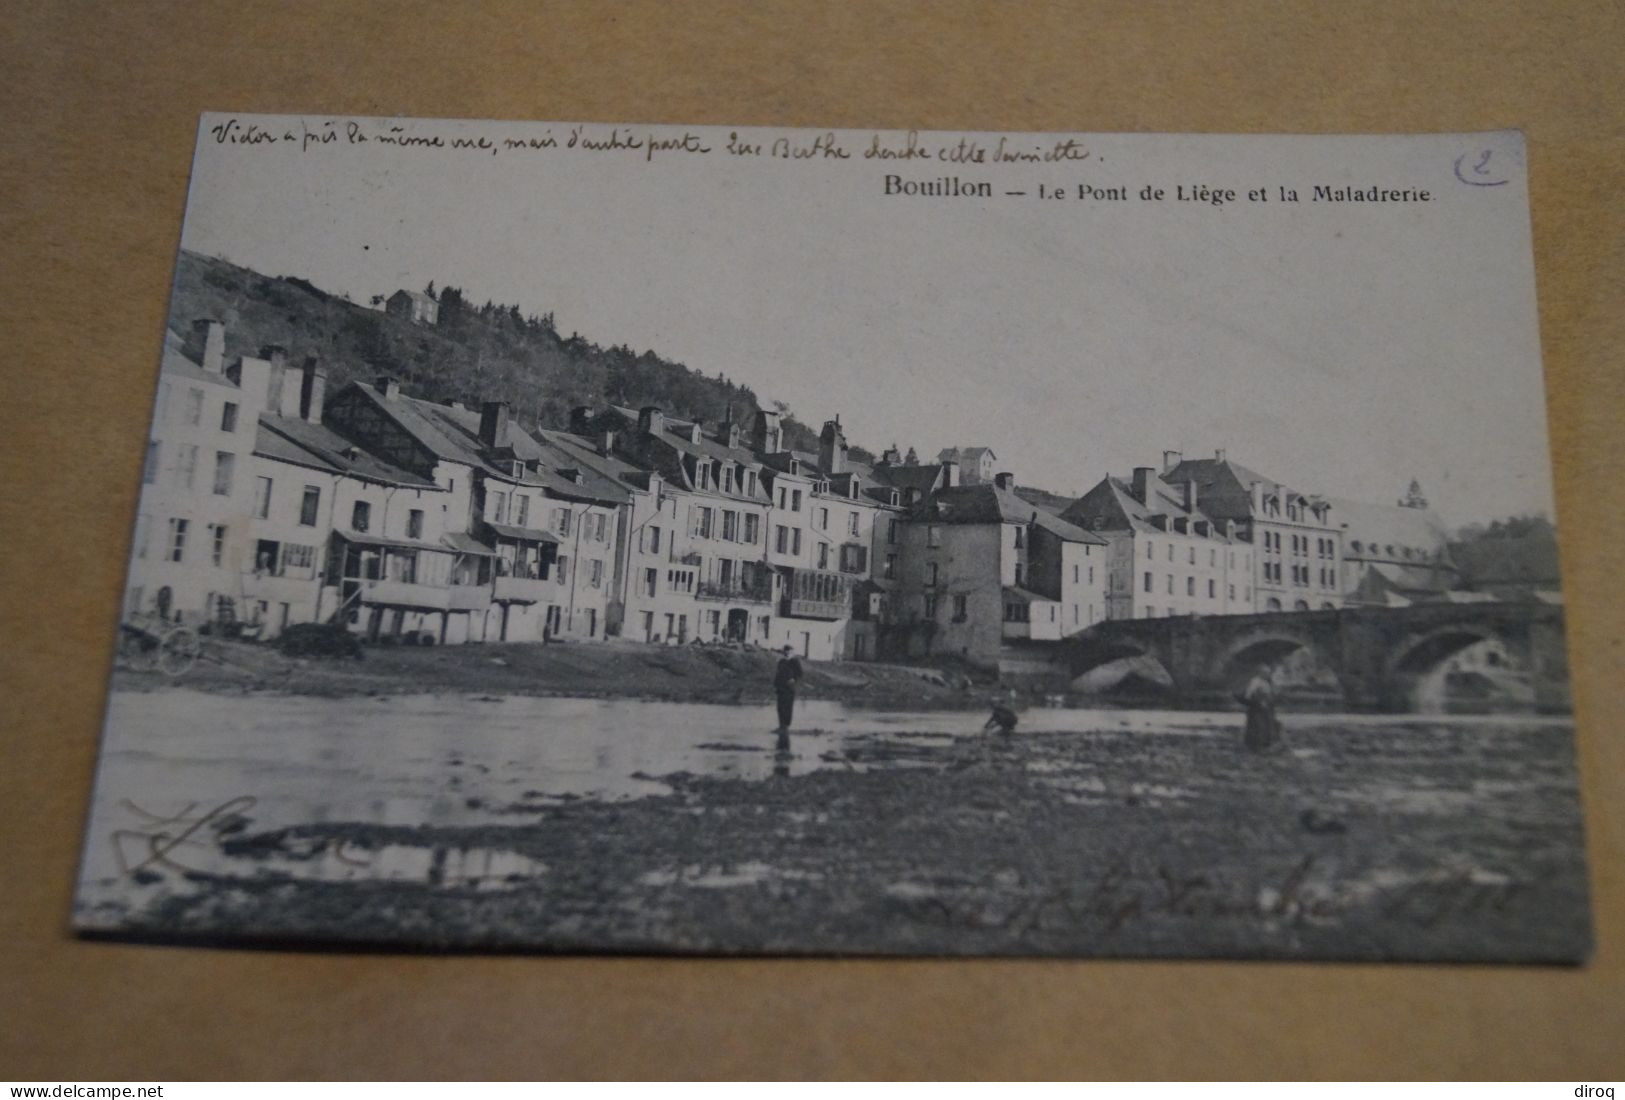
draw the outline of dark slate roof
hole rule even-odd
[[[615,454],[604,455],[599,453],[593,440],[567,432],[543,429],[537,433],[542,442],[553,446],[579,468],[594,472],[622,487],[647,491],[650,485],[650,471]]]
[[[550,532],[538,529],[482,521],[483,525],[501,537],[513,540],[550,543],[556,545],[560,544],[559,538]]]
[[[275,460],[378,483],[424,489],[439,489],[435,483],[392,465],[359,448],[327,427],[300,419],[261,413],[257,427],[255,454]],[[355,451],[353,457],[345,452]]]
[[[1251,483],[1261,483],[1267,495],[1285,494],[1298,496],[1307,501],[1317,499],[1228,459],[1209,458],[1205,459],[1183,459],[1173,469],[1162,474],[1162,479],[1173,486],[1193,479],[1198,485],[1198,504],[1210,516],[1220,520],[1249,518],[1251,506]]]
[[[438,458],[470,466],[494,478],[523,486],[538,487],[559,498],[613,505],[626,503],[627,493],[610,478],[585,475],[580,484],[556,472],[561,468],[578,466],[573,456],[545,446],[510,420],[506,448],[514,459],[527,463],[541,463],[540,468],[527,467],[519,478],[499,462],[498,454],[484,444],[479,435],[481,413],[402,395],[387,399],[371,385],[357,382],[355,386]]]
[[[1168,530],[1151,522],[1153,515],[1167,516],[1171,520],[1184,519],[1190,522],[1206,521],[1211,524],[1211,538],[1226,542],[1223,521],[1212,519],[1201,506],[1201,486],[1198,487],[1198,507],[1194,510],[1185,509],[1183,502],[1183,493],[1159,478],[1153,477],[1150,484],[1152,501],[1150,505],[1142,504],[1133,494],[1131,485],[1122,479],[1109,475],[1063,513],[1066,519],[1088,530],[1129,530],[1148,533],[1158,533]],[[1098,518],[1105,521],[1098,528],[1093,521]]]
[[[941,488],[915,509],[913,519],[948,524],[990,524],[994,523],[1033,524],[1066,541],[1096,544],[1104,544],[1106,540],[1028,503],[1014,493],[991,484]]]
[[[1035,602],[1043,602],[1054,603],[1059,601],[1055,598],[1043,595],[1021,587],[1007,585],[1002,588],[1003,597],[1007,600],[1014,600],[1027,604]]]

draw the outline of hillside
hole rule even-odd
[[[466,303],[456,288],[440,290],[441,322],[433,327],[412,324],[328,293],[302,279],[267,276],[218,258],[182,251],[177,263],[168,327],[184,336],[194,318],[213,317],[226,323],[227,356],[256,355],[264,345],[282,345],[295,363],[315,352],[327,366],[331,386],[393,374],[410,394],[438,401],[507,401],[525,427],[567,428],[570,408],[580,405],[661,405],[670,415],[717,424],[729,408],[748,425],[762,405],[752,388],[718,376],[710,377],[651,352],[596,344],[577,334],[561,335],[550,314],[526,316],[517,306]],[[815,451],[817,432],[788,414],[785,424],[790,446]],[[860,459],[869,452],[853,448]]]

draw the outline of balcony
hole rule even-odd
[[[553,579],[542,579],[514,576],[499,576],[494,579],[491,598],[498,602],[533,604],[550,600],[560,591],[560,586]]]
[[[453,584],[447,590],[447,600],[446,609],[453,611],[468,611],[483,610],[491,604],[492,593],[489,586],[482,584]]]
[[[853,585],[852,578],[842,574],[810,569],[781,568],[784,577],[783,594],[780,604],[780,614],[786,617],[828,620],[841,619],[851,614]]]
[[[437,586],[390,579],[362,581],[361,600],[366,603],[384,606],[436,610],[449,610],[451,605],[451,588],[444,586]]]
[[[764,604],[772,602],[771,579],[765,576],[748,584],[736,581],[726,583],[718,582],[702,582],[697,585],[695,594],[697,599],[702,600],[757,603]]]

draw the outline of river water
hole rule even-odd
[[[678,772],[751,780],[854,764],[841,750],[859,741],[927,745],[978,732],[982,713],[874,711],[821,700],[799,704],[791,753],[776,753],[771,708],[539,697],[415,695],[334,699],[270,694],[230,695],[171,689],[152,692],[116,692],[111,696],[82,869],[82,905],[116,898],[133,902],[132,867],[218,871],[218,837],[190,827],[206,820],[215,834],[234,817],[243,833],[331,821],[405,826],[522,823],[524,812],[571,799],[624,799],[668,792],[658,777]],[[1178,711],[1045,708],[1026,712],[1020,731],[1074,732],[1133,730],[1204,737],[1236,737],[1240,715]],[[402,850],[400,867],[336,863],[326,873],[362,878],[386,874],[419,879],[431,873],[429,852]],[[481,861],[479,874],[525,873],[500,852],[456,853],[458,859]],[[1409,720],[1390,715],[1314,715],[1304,722],[1391,725]],[[182,842],[162,861],[153,862],[154,840]]]

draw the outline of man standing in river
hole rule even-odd
[[[782,736],[788,734],[793,716],[796,688],[803,674],[802,668],[790,645],[784,645],[773,680],[777,703],[779,726],[777,732]]]

